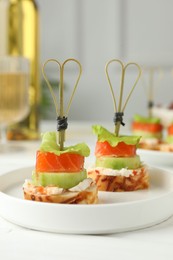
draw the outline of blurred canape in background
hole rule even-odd
[[[139,135],[141,136],[140,145],[139,143],[140,148],[147,149],[158,150],[159,145],[161,143],[163,134],[162,136],[163,127],[161,123],[160,124],[160,119],[156,117],[146,117],[136,114],[134,117],[132,124],[132,131],[134,135]]]

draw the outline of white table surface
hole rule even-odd
[[[18,259],[27,260],[36,259],[47,260],[58,259],[62,260],[85,259],[117,259],[122,260],[126,259],[130,260],[139,259],[156,259],[173,260],[173,216],[164,222],[146,229],[109,235],[72,235],[41,232],[27,229],[20,227],[9,222],[0,217],[0,259],[3,260]],[[31,142],[18,142],[13,144],[18,147],[17,151],[12,150],[11,153],[0,154],[0,174],[19,168],[34,165],[35,163],[35,150],[39,147],[40,141],[33,141]],[[70,134],[67,135],[71,142],[76,141],[85,141],[90,144],[94,143],[94,139],[90,133],[90,124],[80,122],[80,124],[72,123],[69,130]],[[54,130],[54,124],[47,122],[41,124],[41,130]],[[90,146],[92,151],[94,144]]]

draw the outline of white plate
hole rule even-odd
[[[77,205],[53,204],[23,200],[22,189],[22,185],[25,179],[31,176],[32,167],[15,170],[0,176],[0,215],[4,218],[11,222],[24,227],[42,231],[77,234],[99,234],[120,232],[133,230],[150,226],[163,221],[170,217],[173,213],[173,174],[169,172],[154,168],[150,168],[151,187],[147,190],[131,192],[119,192],[115,193],[111,192],[99,192],[99,198],[100,202],[96,205]]]
[[[143,161],[148,164],[152,165],[161,166],[173,166],[173,152],[168,152],[156,151],[152,150],[138,149],[137,152],[140,156],[142,161]]]

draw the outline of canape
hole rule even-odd
[[[134,116],[134,119],[132,123],[132,133],[135,135],[140,135],[141,137],[140,144],[139,142],[139,147],[144,149],[159,150],[159,146],[162,140],[162,135],[163,127],[161,123],[160,124],[160,119],[155,117],[145,117],[137,114],[137,115]]]
[[[29,200],[45,202],[61,203],[76,204],[80,204],[84,203],[88,204],[92,204],[97,202],[97,187],[91,178],[87,178],[87,173],[84,167],[84,160],[86,156],[89,156],[90,152],[89,147],[84,143],[83,143],[68,147],[64,147],[64,151],[60,151],[59,146],[56,140],[57,132],[46,132],[42,137],[42,143],[39,149],[36,154],[36,163],[35,168],[32,173],[32,180],[26,180],[23,186],[24,196],[25,199]]]
[[[95,153],[96,159],[94,167],[88,169],[88,177],[91,177],[97,184],[98,190],[103,191],[113,191],[111,192],[120,191],[133,191],[143,189],[147,189],[149,186],[149,176],[147,167],[141,162],[140,157],[136,152],[140,140],[140,136],[117,136],[106,129],[99,125],[95,125],[97,126],[93,126],[93,130],[97,137],[98,138],[95,149]]]

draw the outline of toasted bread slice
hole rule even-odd
[[[144,166],[139,169],[135,170],[131,170],[131,174],[127,177],[122,175],[118,175],[114,176],[112,175],[102,174],[102,170],[99,171],[96,167],[90,170],[88,170],[88,177],[92,178],[96,183],[99,191],[109,191],[113,192],[126,191],[133,191],[137,190],[146,189],[149,187],[149,176],[147,168]],[[105,167],[104,171],[104,173],[106,169]]]
[[[157,144],[151,144],[143,142],[142,141],[139,145],[140,150],[141,149],[152,150],[159,150],[160,148],[160,144],[159,143]]]
[[[163,143],[159,145],[159,150],[165,152],[173,152],[173,144]]]
[[[98,189],[96,184],[92,181],[89,187],[85,189],[80,191],[76,191],[64,190],[61,192],[57,194],[45,194],[39,187],[33,186],[31,188],[31,184],[30,183],[28,188],[27,185],[24,185],[23,190],[24,194],[24,198],[27,200],[37,201],[42,202],[55,203],[74,204],[96,204],[98,201]]]

